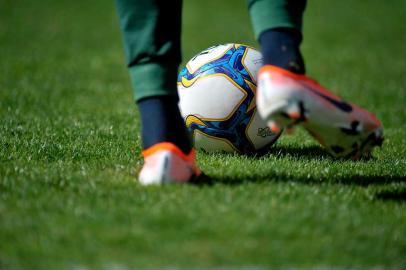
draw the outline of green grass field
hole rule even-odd
[[[294,136],[283,136],[268,155],[258,158],[220,154],[212,155],[198,153],[200,167],[214,180],[215,185],[201,187],[189,185],[144,188],[137,184],[136,177],[141,165],[138,113],[132,100],[132,92],[124,60],[121,39],[113,2],[107,0],[49,1],[0,0],[0,269],[317,269],[406,269],[406,41],[405,0],[384,1],[376,0],[351,1],[315,0],[309,2],[305,18],[303,52],[306,59],[308,73],[343,97],[375,112],[384,124],[386,141],[371,160],[355,162],[331,159],[307,134],[299,130]],[[244,1],[208,1],[184,0],[183,44],[184,60],[206,47],[225,42],[239,42],[256,46]]]

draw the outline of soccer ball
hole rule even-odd
[[[237,44],[224,44],[211,47],[194,56],[180,72],[178,78],[178,91],[180,99],[179,106],[187,127],[192,135],[195,148],[204,150],[208,152],[236,152],[244,154],[254,154],[264,152],[277,140],[281,133],[273,134],[257,112],[255,98],[257,73],[262,63],[262,56],[259,51],[248,46]]]

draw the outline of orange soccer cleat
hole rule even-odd
[[[161,142],[143,151],[142,153],[144,157],[144,165],[139,175],[139,180],[142,185],[144,185],[174,183],[184,183],[192,180],[201,174],[201,172],[196,164],[195,157],[195,151],[192,149],[188,155],[184,154],[176,145],[168,142]]]
[[[272,131],[277,132],[284,128],[291,128],[296,125],[301,125],[335,157],[348,157],[356,159],[369,155],[374,146],[380,146],[383,141],[383,130],[380,121],[371,113],[357,106],[347,103],[324,88],[315,81],[303,75],[299,75],[271,65],[266,65],[259,70],[258,77],[257,104],[258,111],[262,118],[266,120]]]

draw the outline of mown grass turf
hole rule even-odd
[[[110,1],[43,1],[1,0],[0,8],[0,269],[169,269],[214,269],[219,266],[228,269],[306,269],[310,268],[359,269],[406,269],[406,169],[405,50],[404,1],[310,1],[305,19],[303,52],[306,58],[308,73],[346,98],[376,112],[385,127],[386,140],[383,148],[376,151],[373,160],[355,162],[331,159],[308,135],[301,131],[290,137],[283,136],[268,155],[258,158],[222,154],[210,155],[199,153],[199,165],[215,181],[213,186],[172,186],[145,188],[134,182],[141,164],[138,116],[133,104],[129,79],[125,68],[120,35],[113,5]],[[243,1],[191,1],[185,1],[183,46],[185,60],[200,50],[218,43],[239,42],[256,46]]]

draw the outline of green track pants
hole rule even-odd
[[[126,58],[134,91],[136,101],[147,97],[167,95],[177,96],[177,89],[176,82],[178,66],[181,61],[181,24],[182,0],[116,0],[116,2],[120,25],[123,35]],[[295,28],[301,31],[303,13],[306,5],[306,0],[247,0],[248,7],[256,37],[258,38],[262,32],[273,28],[286,27]]]

